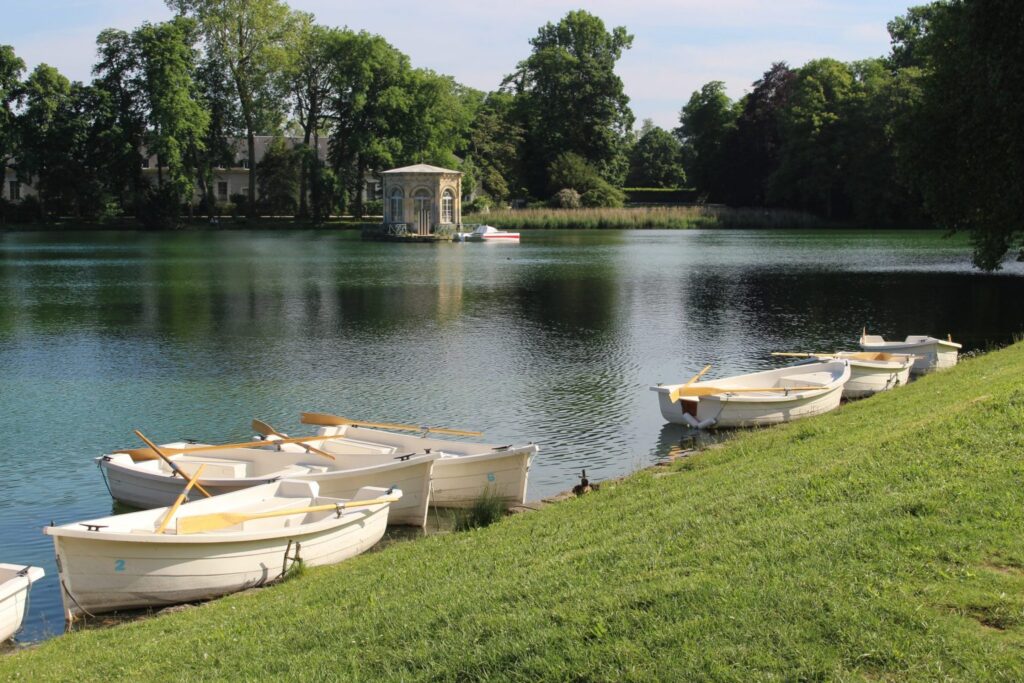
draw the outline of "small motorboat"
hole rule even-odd
[[[28,602],[31,585],[43,577],[45,572],[41,567],[0,563],[0,642],[4,642],[13,637],[21,627]]]
[[[390,505],[401,498],[401,490],[372,487],[361,488],[352,501],[321,496],[317,482],[284,480],[189,503],[43,528],[53,538],[67,619],[111,611],[163,606],[210,599],[280,579],[297,562],[310,566],[334,564],[359,554],[376,544],[384,534]]]
[[[388,524],[422,526],[427,522],[433,464],[441,457],[440,453],[389,452],[389,457],[367,458],[368,449],[355,444],[345,451],[336,449],[329,455],[319,455],[316,438],[291,439],[269,436],[264,439],[240,444],[215,445],[200,443],[175,442],[159,445],[162,457],[149,448],[127,449],[98,457],[96,461],[115,500],[135,508],[146,509],[171,505],[180,493],[186,479],[203,467],[198,483],[188,494],[188,500],[200,500],[206,494],[219,495],[286,478],[319,482],[321,495],[337,498],[349,498],[364,486],[393,486],[403,490],[404,496],[391,507]]]
[[[697,381],[709,367],[684,384],[654,386],[649,389],[658,393],[661,413],[668,422],[700,429],[761,426],[781,423],[825,413],[839,406],[843,387],[851,375],[849,363],[843,360],[833,360],[705,381]]]
[[[503,243],[507,242],[516,243],[520,240],[520,233],[504,231],[489,225],[482,225],[465,235],[464,241],[475,242],[488,242]]]
[[[913,354],[916,358],[910,373],[918,375],[955,366],[958,359],[958,353],[962,345],[952,341],[951,337],[946,340],[942,340],[934,337],[921,335],[907,336],[904,341],[887,341],[877,335],[868,335],[864,329],[858,345],[865,351],[874,352],[884,352],[902,354]]]
[[[317,438],[323,449],[330,454],[350,453],[358,449],[367,465],[390,461],[399,454],[413,453],[440,456],[434,463],[431,482],[431,505],[438,507],[463,508],[472,506],[484,492],[502,498],[509,508],[525,504],[528,475],[532,458],[538,453],[539,447],[533,443],[518,446],[459,441],[448,439],[430,438],[425,434],[436,433],[463,436],[480,436],[479,432],[375,422],[364,422],[322,413],[302,413],[302,423],[319,426]],[[390,430],[421,431],[422,435],[400,434]]]
[[[910,371],[916,357],[911,354],[897,354],[881,352],[865,352],[839,351],[834,353],[772,353],[779,356],[803,357],[808,359],[797,364],[812,363],[834,359],[847,360],[850,366],[851,374],[843,389],[843,398],[848,399],[862,398],[906,384],[909,380]]]

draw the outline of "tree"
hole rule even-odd
[[[548,170],[551,189],[557,198],[562,190],[569,189],[579,193],[582,205],[590,207],[616,207],[624,204],[624,193],[607,182],[596,168],[581,155],[571,152],[565,152],[557,157]]]
[[[735,129],[725,142],[725,172],[729,179],[723,197],[730,204],[748,206],[766,206],[768,180],[778,168],[782,143],[782,134],[780,128],[781,114],[788,105],[796,73],[783,62],[777,62],[754,83],[751,92],[741,100]]]
[[[558,155],[567,152],[578,154],[595,167],[608,182],[621,184],[627,170],[626,141],[635,121],[621,80],[615,73],[615,65],[625,50],[631,47],[633,37],[621,26],[608,31],[600,18],[582,10],[569,12],[558,24],[547,23],[530,42],[533,50],[530,56],[518,64],[516,72],[506,78],[503,85],[515,92],[518,125],[525,132],[524,157],[524,181],[532,194],[542,195],[550,184],[546,171]]]
[[[202,151],[210,115],[199,102],[193,75],[196,68],[196,54],[193,48],[195,25],[190,19],[178,17],[162,24],[145,24],[134,32],[133,41],[138,56],[147,131],[145,137],[147,152],[157,157],[158,185],[148,215],[162,224],[174,221],[184,197],[191,198],[194,186],[197,152]]]
[[[629,184],[635,187],[652,187],[675,188],[681,187],[685,182],[685,173],[682,166],[681,147],[677,139],[670,133],[647,120],[638,140],[630,152],[630,170],[628,178]]]
[[[60,112],[66,107],[71,91],[71,83],[54,68],[45,64],[39,64],[31,73],[23,86],[24,100],[24,109],[18,118],[19,147],[16,169],[23,182],[32,182],[36,185],[41,220],[48,219],[49,200],[59,186],[55,181],[55,171],[65,158],[65,141],[61,139]]]
[[[390,166],[402,155],[406,129],[413,118],[412,74],[408,58],[379,36],[346,30],[339,32],[332,44],[331,94],[327,112],[332,124],[330,142],[330,156],[339,181],[351,199],[353,214],[362,216],[362,187],[367,170]]]
[[[311,194],[314,213],[318,220],[323,217],[319,211],[324,205],[318,196],[323,186],[318,177],[322,173],[319,152],[319,139],[327,119],[326,109],[331,92],[332,57],[332,45],[337,39],[338,31],[317,25],[311,14],[295,12],[293,16],[294,30],[287,36],[286,49],[287,64],[284,76],[291,94],[297,121],[303,132],[302,170],[299,191],[299,215],[305,217],[309,212],[307,195]]]
[[[725,92],[725,84],[720,81],[712,81],[703,85],[700,91],[694,91],[680,114],[680,127],[674,131],[682,144],[684,163],[688,180],[702,195],[714,197],[720,193],[725,183],[724,172],[724,152],[726,141],[736,126],[736,111],[731,100]]]
[[[925,208],[941,227],[971,231],[975,265],[985,270],[996,270],[1015,237],[1021,234],[1024,209],[1024,42],[1020,38],[1024,22],[1019,3],[1009,0],[955,0],[911,9],[903,20],[898,19],[891,24],[894,64],[908,64],[901,85],[903,107],[897,122],[897,150],[902,168],[923,196]]]
[[[818,213],[830,218],[841,217],[848,213],[843,181],[847,166],[846,149],[843,143],[844,126],[843,119],[844,110],[854,91],[854,76],[849,66],[833,59],[820,59],[809,62],[799,69],[788,104],[782,114],[783,140],[779,167],[769,180],[769,200]]]
[[[467,155],[477,166],[479,178],[484,191],[494,199],[500,201],[506,200],[511,195],[511,186],[520,176],[520,150],[524,141],[524,131],[515,119],[513,95],[503,92],[493,92],[487,94],[477,111],[470,129]]]
[[[293,26],[289,9],[281,0],[166,0],[169,7],[196,19],[208,52],[216,55],[226,68],[233,86],[246,133],[248,157],[252,164],[255,158],[255,136],[259,130],[277,130],[283,114],[284,99],[279,91],[280,83],[278,76],[284,67],[286,37]],[[249,197],[255,197],[256,178],[254,173],[249,173]],[[255,202],[249,202],[246,209],[250,216],[255,216]]]
[[[258,183],[260,202],[264,211],[272,215],[293,215],[296,209],[296,201],[300,186],[301,164],[300,152],[290,148],[286,141],[280,137],[275,137],[268,146],[263,157],[255,169]]]
[[[6,169],[7,161],[14,151],[15,141],[15,119],[13,107],[20,97],[19,93],[21,76],[25,68],[24,62],[16,56],[12,47],[8,45],[0,45],[0,171]]]

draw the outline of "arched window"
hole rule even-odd
[[[389,215],[391,223],[400,223],[404,222],[403,192],[401,188],[396,187],[392,189],[389,199]]]
[[[446,189],[443,193],[441,203],[441,224],[449,224],[453,223],[454,209],[454,195],[450,189]]]

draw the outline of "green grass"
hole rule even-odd
[[[465,531],[489,526],[501,519],[506,513],[506,503],[502,497],[487,487],[468,509],[454,509],[453,528],[457,531]]]
[[[578,499],[502,520],[489,528],[401,543],[332,567],[311,569],[281,585],[150,620],[61,637],[0,661],[0,680],[148,680],[270,678],[357,680],[787,680],[1024,680],[1024,345],[1018,344],[822,417],[743,435],[660,472],[644,472]]]
[[[669,229],[724,228],[764,229],[783,228],[819,228],[836,227],[833,223],[809,214],[794,211],[736,208],[717,206],[674,206],[670,207],[653,207],[574,209],[536,209],[502,210],[464,216],[464,224],[485,223],[502,228],[535,229]]]

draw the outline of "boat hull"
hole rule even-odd
[[[933,338],[925,338],[914,341],[910,340],[902,342],[885,341],[878,337],[861,339],[860,346],[865,351],[894,353],[899,354],[911,354],[917,356],[911,369],[911,374],[916,376],[952,367],[957,364],[960,344]]]
[[[438,507],[464,508],[470,507],[486,492],[503,500],[508,508],[523,505],[526,501],[529,468],[533,457],[538,450],[536,445],[508,451],[467,456],[445,457],[436,462],[432,487],[433,504]]]
[[[13,637],[21,627],[28,602],[29,592],[32,584],[44,576],[44,569],[37,567],[29,567],[22,565],[0,564],[0,642],[4,642]]]
[[[313,468],[305,467],[303,473],[288,473],[287,477],[291,479],[319,482],[322,495],[347,499],[364,486],[395,487],[403,491],[403,498],[392,505],[388,524],[422,526],[426,524],[431,482],[432,465],[438,458],[421,455],[403,462],[390,458],[378,464],[343,470],[325,471],[325,467]],[[105,476],[112,497],[119,502],[141,510],[172,505],[184,488],[183,478],[153,468],[140,467],[126,455],[101,457],[96,460]],[[204,476],[199,483],[213,495],[221,495],[276,481],[280,477],[266,478],[253,477],[229,478]],[[269,451],[251,451],[248,457],[297,457],[294,453],[283,454]],[[175,458],[190,475],[195,469],[196,463],[202,461],[202,455],[196,453],[195,460],[186,464]],[[202,493],[193,489],[189,494],[189,501],[198,501],[205,497]]]
[[[900,363],[877,363],[856,361],[850,360],[851,375],[843,389],[843,397],[849,399],[856,399],[863,398],[907,384],[911,373],[912,362]]]
[[[265,533],[226,534],[220,539],[216,533],[162,536],[149,533],[106,533],[101,529],[95,532],[64,527],[47,527],[45,532],[53,536],[66,614],[70,620],[82,615],[169,605],[207,600],[271,582],[282,577],[298,556],[307,567],[334,564],[362,553],[380,540],[387,526],[388,505],[379,505],[357,510],[305,528],[302,524]],[[199,509],[201,502],[184,505],[181,514]]]
[[[819,415],[835,409],[840,405],[844,386],[850,375],[849,365],[844,361],[832,361],[799,368],[786,368],[698,383],[691,386],[712,385],[716,387],[773,386],[782,381],[787,386],[802,386],[810,384],[822,388],[788,393],[780,392],[719,394],[699,397],[685,397],[673,402],[670,398],[670,392],[675,385],[651,387],[658,395],[661,414],[668,422],[696,428],[733,428],[767,426]]]

